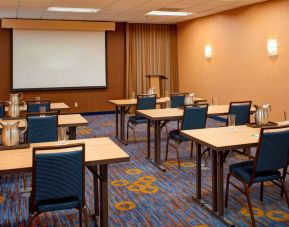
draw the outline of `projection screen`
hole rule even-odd
[[[50,90],[63,89],[102,88],[107,86],[106,69],[106,41],[105,32],[83,31],[63,31],[41,30],[29,30],[13,29],[13,61],[12,90],[38,90],[45,89]]]

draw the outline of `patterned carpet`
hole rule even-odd
[[[188,143],[184,143],[181,148],[182,169],[178,170],[174,148],[170,147],[169,161],[163,164],[168,168],[166,173],[161,172],[145,159],[146,151],[146,144],[143,140],[146,136],[146,126],[138,126],[136,134],[139,141],[125,146],[121,144],[114,138],[115,132],[115,120],[114,115],[97,115],[85,117],[89,120],[89,127],[82,127],[78,129],[77,134],[78,138],[109,137],[122,147],[131,156],[131,162],[111,165],[109,169],[109,226],[225,226],[204,209],[192,201],[192,196],[195,192],[195,157],[190,159],[190,147]],[[20,191],[23,187],[23,174],[2,176],[0,188],[0,226],[26,226],[28,219],[28,197],[22,197]],[[271,183],[267,183],[264,192],[264,202],[259,202],[259,185],[254,186],[251,193],[255,210],[255,215],[258,226],[289,226],[289,210],[286,205],[285,199],[280,198],[280,189]],[[246,197],[231,187],[229,201],[229,206],[226,212],[226,217],[232,221],[238,226],[250,226],[250,220],[247,208]],[[34,224],[40,226],[78,226],[78,213],[75,209],[42,214],[35,220]],[[204,199],[210,202],[210,166],[202,168],[203,195]],[[93,209],[92,175],[87,170],[86,177],[86,202],[89,208]],[[227,159],[225,168],[226,172],[229,164],[247,159],[243,155],[232,154]],[[208,120],[208,127],[214,127],[224,124],[214,120]],[[162,150],[164,155],[166,134],[163,129],[162,138]],[[174,129],[177,125],[173,121],[169,125],[169,129]],[[93,226],[94,222],[92,218],[88,217],[89,226]],[[289,189],[289,178],[286,185]],[[32,180],[30,174],[28,179]]]

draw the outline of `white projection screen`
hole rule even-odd
[[[103,88],[107,87],[106,66],[106,36],[104,31],[64,31],[42,30],[29,30],[13,29],[13,61],[12,90],[46,90],[69,89]]]

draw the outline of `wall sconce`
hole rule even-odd
[[[267,42],[267,50],[268,56],[277,56],[278,54],[278,43],[277,39],[268,39]]]
[[[205,45],[204,50],[205,58],[210,59],[212,58],[213,50],[212,51],[212,46],[210,45]]]

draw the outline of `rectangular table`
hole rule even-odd
[[[116,109],[115,111],[116,113],[116,138],[118,138],[123,144],[127,144],[127,142],[125,139],[125,116],[128,112],[132,106],[136,106],[137,102],[137,99],[122,99],[120,100],[108,100],[108,102],[114,105]],[[168,97],[164,97],[162,98],[158,98],[156,102],[156,103],[162,105],[162,107],[165,103],[171,99]],[[205,99],[196,97],[194,100],[196,101],[194,102],[206,102],[207,100]],[[120,114],[120,133],[119,130],[119,112]]]
[[[230,129],[227,127],[209,128],[192,130],[185,130],[181,131],[181,135],[186,137],[193,141],[197,144],[196,165],[196,196],[195,198],[201,205],[206,207],[210,211],[221,220],[228,225],[232,226],[234,225],[231,221],[227,220],[224,216],[224,163],[229,150],[236,149],[245,148],[256,147],[258,142],[258,136],[260,132],[260,128],[253,128],[246,126],[237,126],[233,129]],[[212,163],[211,169],[212,179],[212,204],[210,205],[203,201],[201,197],[201,154],[202,156],[201,146],[205,146],[211,149],[211,153],[212,155],[211,159]]]
[[[163,171],[165,171],[165,169],[161,164],[161,143],[161,137],[160,139],[161,133],[161,122],[164,121],[174,120],[178,120],[182,119],[183,115],[183,111],[182,109],[174,108],[167,108],[165,109],[161,109],[141,110],[137,110],[137,114],[138,114],[148,119],[147,128],[147,157],[150,161],[150,122],[153,121],[154,123],[154,162],[153,162],[157,167]],[[229,105],[211,105],[213,106],[208,106],[208,116],[212,116],[227,115],[229,111]],[[255,110],[253,107],[251,110],[253,113]]]
[[[66,115],[58,115],[58,126],[61,127],[68,127],[69,131],[69,139],[76,139],[76,128],[79,126],[88,126],[88,121],[83,117],[79,114],[70,114]],[[20,128],[24,128],[25,126],[25,122],[23,118],[19,118],[20,122],[19,126]],[[17,121],[17,119],[11,120],[6,120],[5,118],[5,121]],[[1,122],[4,120],[0,119],[0,123]],[[0,124],[0,129],[2,129],[2,127]]]
[[[51,106],[50,107],[52,111],[57,111],[66,110],[70,108],[67,104],[63,103],[51,103]],[[20,106],[20,111],[27,111],[27,105],[23,105],[25,106]],[[8,107],[5,107],[5,111],[7,112],[8,111]]]
[[[96,216],[100,215],[100,225],[104,227],[108,226],[108,177],[107,173],[109,164],[113,163],[128,162],[130,159],[129,155],[126,153],[118,146],[112,141],[108,138],[94,138],[90,139],[85,139],[79,140],[67,141],[67,144],[80,143],[85,143],[85,165],[91,170],[93,174],[94,188],[95,199],[94,208],[94,213]],[[46,143],[39,143],[31,144],[31,147],[26,149],[0,151],[0,175],[7,174],[12,174],[26,172],[32,172],[32,148],[37,146],[51,146],[57,145],[57,142],[50,142]],[[101,200],[97,201],[97,189],[99,183],[100,185],[100,199]]]

